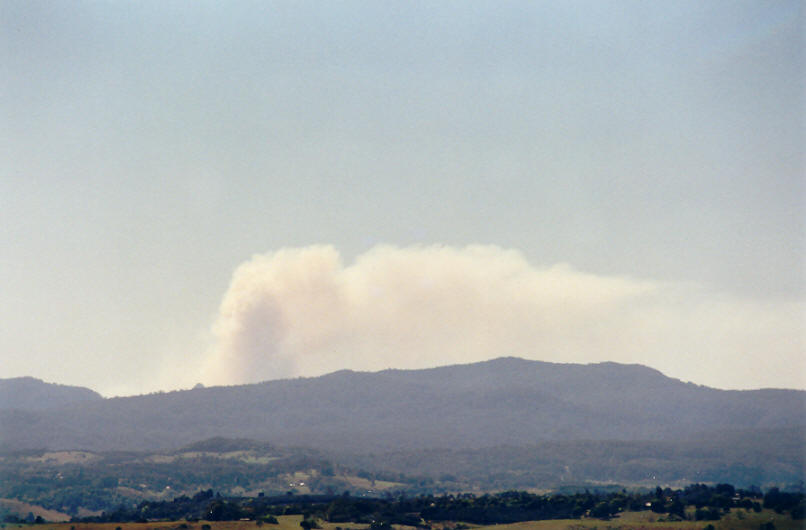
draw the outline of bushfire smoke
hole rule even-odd
[[[285,249],[257,256],[237,267],[213,328],[215,343],[209,352],[203,375],[205,383],[234,384],[301,375],[311,376],[341,369],[375,370],[387,368],[416,368],[478,361],[506,355],[557,362],[589,362],[610,361],[646,364],[674,377],[714,386],[734,385],[743,380],[746,387],[773,386],[803,387],[801,307],[793,303],[764,304],[709,292],[696,286],[584,273],[564,264],[544,268],[532,266],[520,252],[492,246],[449,247],[445,246],[376,247],[344,266],[337,250],[328,245]],[[780,381],[780,373],[793,373],[791,381]]]

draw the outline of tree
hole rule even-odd
[[[673,515],[682,518],[680,519],[685,519],[685,505],[681,502],[679,498],[675,497],[673,501],[670,505],[668,511],[669,515]]]
[[[318,524],[316,520],[312,518],[305,518],[300,522],[300,526],[305,530],[317,529],[322,528]]]
[[[609,503],[605,501],[601,501],[594,506],[591,510],[591,516],[594,517],[604,519],[609,519],[611,514],[610,507]]]

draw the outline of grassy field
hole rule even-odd
[[[202,530],[203,525],[209,525],[212,530],[258,530],[302,530],[299,523],[303,520],[301,515],[277,516],[279,524],[265,524],[259,527],[255,521],[209,521],[187,522],[182,521],[166,522],[126,523],[51,523],[31,525],[11,523],[0,523],[0,527],[9,530],[20,528],[35,530],[114,530],[118,528],[122,530]],[[319,522],[323,530],[336,530],[336,528],[355,530],[364,530],[370,525],[364,524],[342,523],[338,524],[325,522]]]
[[[649,512],[629,512],[608,521],[597,519],[579,519],[534,521],[503,525],[484,526],[466,525],[473,530],[583,530],[622,530],[703,529],[710,523],[718,530],[757,530],[762,523],[772,522],[777,530],[803,530],[806,526],[806,522],[793,520],[789,517],[767,510],[758,513],[734,510],[719,521],[690,521],[672,522],[664,521],[662,516]],[[204,521],[192,522],[105,523],[60,523],[33,525],[1,523],[0,528],[11,530],[18,528],[36,530],[202,530],[203,525],[209,525],[212,530],[300,530],[299,522],[303,519],[300,515],[278,517],[279,525],[265,524],[259,527],[255,521],[208,522]],[[366,530],[367,524],[335,523],[321,522],[322,530],[348,529]],[[438,523],[431,526],[436,530],[454,530],[456,523]],[[397,530],[414,530],[410,527],[396,527]]]
[[[579,529],[618,530],[627,530],[650,529],[654,530],[669,529],[703,529],[710,523],[718,530],[757,530],[762,523],[771,522],[775,525],[776,530],[801,530],[806,528],[805,522],[792,520],[789,516],[777,514],[770,510],[765,510],[760,513],[748,512],[741,510],[734,510],[719,521],[686,521],[672,522],[664,521],[662,516],[649,512],[629,512],[608,521],[597,519],[574,519],[564,520],[534,521],[504,525],[497,525],[480,528],[500,530],[547,530],[552,529],[575,530]],[[739,511],[743,512],[741,516],[737,515]]]
[[[31,512],[35,516],[40,516],[45,520],[57,522],[70,520],[70,516],[64,513],[53,510],[49,510],[37,505],[28,504],[14,499],[0,499],[0,507],[13,513],[24,516]]]

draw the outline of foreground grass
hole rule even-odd
[[[0,527],[9,530],[20,528],[32,530],[115,530],[119,528],[123,530],[202,530],[203,525],[209,525],[212,530],[301,530],[300,523],[302,519],[301,515],[277,516],[279,524],[264,524],[260,526],[254,521],[199,521],[195,522],[173,521],[134,523],[56,523],[34,524],[0,523]],[[320,522],[321,530],[336,530],[337,526],[343,530],[366,530],[369,525],[354,523],[338,523]]]
[[[775,525],[776,530],[802,530],[806,528],[806,522],[793,520],[787,515],[777,514],[769,509],[758,513],[741,510],[733,510],[719,521],[685,521],[673,522],[665,521],[663,516],[650,512],[628,512],[608,521],[597,519],[577,519],[532,521],[501,525],[484,526],[468,525],[472,530],[593,530],[620,530],[703,529],[710,524],[718,530],[757,530],[761,524],[771,522]],[[255,521],[183,522],[111,523],[55,523],[34,525],[2,523],[0,528],[11,530],[19,528],[30,530],[201,530],[204,525],[209,525],[211,530],[301,530],[300,523],[302,516],[298,515],[278,516],[279,525],[265,524],[259,527]],[[365,524],[320,522],[322,530],[350,529],[365,530],[369,526]],[[454,530],[456,523],[437,523],[431,526],[436,530]],[[396,527],[397,530],[414,530],[410,527]]]
[[[664,516],[649,512],[628,512],[608,521],[597,519],[576,519],[533,521],[503,525],[494,525],[473,530],[543,530],[556,529],[569,530],[596,529],[600,530],[679,529],[703,529],[710,524],[718,530],[758,530],[761,524],[771,522],[775,525],[776,530],[801,530],[806,528],[804,521],[794,521],[787,515],[777,514],[771,510],[765,510],[759,513],[749,512],[742,510],[733,510],[718,521],[680,521],[672,522],[664,520]]]

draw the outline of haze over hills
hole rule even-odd
[[[806,391],[786,390],[723,391],[678,381],[645,366],[605,363],[586,365],[558,364],[512,358],[501,358],[485,362],[421,370],[388,370],[372,373],[342,371],[319,377],[275,381],[239,386],[203,388],[122,398],[92,399],[55,406],[58,397],[40,391],[18,396],[18,403],[28,403],[37,396],[42,402],[35,406],[0,409],[0,446],[7,449],[33,449],[149,450],[173,448],[214,436],[247,437],[283,445],[306,446],[336,451],[378,451],[435,448],[478,448],[503,445],[520,446],[546,440],[683,440],[708,431],[803,428],[806,409]],[[1,380],[0,392],[7,393],[14,380]]]
[[[39,410],[63,407],[83,403],[103,400],[102,396],[96,392],[87,388],[49,383],[30,377],[17,377],[19,378],[0,379],[0,409],[20,409]]]

